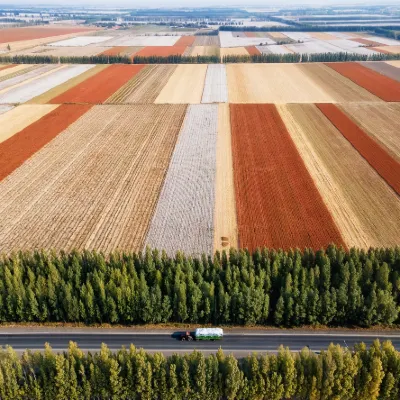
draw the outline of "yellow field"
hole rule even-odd
[[[225,56],[232,55],[236,56],[237,55],[242,56],[240,55],[244,55],[248,56],[249,54],[245,47],[234,47],[230,48],[220,48],[220,54],[221,58]]]

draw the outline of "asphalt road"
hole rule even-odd
[[[40,332],[18,333],[0,332],[0,346],[11,345],[16,351],[22,351],[28,348],[32,350],[42,350],[47,341],[55,351],[61,351],[67,348],[69,341],[77,342],[81,349],[87,351],[97,351],[102,343],[106,343],[110,349],[117,350],[123,346],[127,347],[131,344],[151,352],[160,351],[166,354],[171,354],[177,352],[189,352],[196,349],[209,353],[214,353],[221,346],[225,352],[232,353],[238,356],[254,352],[276,351],[280,344],[289,347],[292,351],[297,351],[308,345],[314,351],[325,349],[331,343],[346,345],[351,347],[356,343],[363,342],[370,345],[376,337],[382,340],[391,340],[395,347],[400,351],[400,335],[392,335],[322,334],[301,334],[297,333],[289,334],[269,333],[255,334],[226,334],[221,341],[203,341],[181,342],[168,333],[103,333],[99,332],[87,333],[65,333],[52,331],[44,333]]]

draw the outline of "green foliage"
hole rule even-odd
[[[0,322],[81,322],[86,323],[139,324],[177,322],[223,324],[297,326],[309,324],[370,326],[392,324],[398,321],[400,294],[399,285],[400,263],[400,248],[359,250],[355,249],[348,251],[331,246],[324,250],[314,252],[310,249],[289,251],[260,249],[251,254],[245,250],[230,250],[228,254],[217,252],[214,257],[190,258],[179,252],[175,257],[169,257],[163,252],[148,249],[143,253],[112,253],[106,256],[96,252],[22,252],[0,257]]]
[[[215,55],[211,56],[191,56],[173,55],[168,56],[147,56],[149,57],[141,56],[134,56],[132,62],[135,64],[199,64],[220,63],[220,57]]]
[[[71,341],[67,352],[55,354],[48,345],[43,352],[26,351],[20,358],[12,348],[0,349],[0,398],[6,400],[45,399],[148,399],[163,400],[188,399],[210,400],[229,399],[235,400],[290,399],[341,399],[345,400],[386,399],[398,399],[400,383],[400,354],[389,341],[380,343],[377,339],[369,349],[363,344],[356,345],[354,351],[332,344],[318,355],[305,348],[299,353],[291,353],[288,348],[279,347],[278,354],[251,355],[242,359],[236,359],[233,355],[225,356],[221,349],[214,355],[206,356],[198,351],[188,354],[166,357],[160,353],[150,354],[132,347],[112,352],[103,344],[99,352],[85,354]]]

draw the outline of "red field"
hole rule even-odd
[[[101,104],[138,73],[146,65],[123,65],[115,64],[112,65],[60,95],[52,99],[50,103],[54,104],[71,103],[82,103]]]
[[[251,38],[256,37],[257,37],[255,33],[253,32],[244,32],[246,36]]]
[[[254,46],[249,46],[245,47],[249,54],[250,55],[259,55],[261,54],[259,50]]]
[[[11,173],[55,137],[89,110],[93,106],[89,105],[61,105],[51,112],[0,144],[0,181]]]
[[[174,47],[178,47],[185,46],[185,47],[192,46],[195,40],[195,37],[193,36],[182,36],[174,45]]]
[[[135,56],[141,56],[145,57],[154,56],[158,56],[165,57],[173,55],[182,55],[185,51],[187,46],[148,46],[136,53]]]
[[[55,36],[57,36],[96,30],[92,28],[72,27],[54,28],[44,27],[28,27],[24,28],[13,28],[1,29],[0,43],[8,43],[18,41],[37,39]]]
[[[115,46],[117,47],[113,47],[99,54],[100,55],[113,56],[117,56],[122,52],[129,48],[128,46]]]
[[[364,88],[373,94],[388,102],[396,102],[400,101],[400,83],[363,66],[355,62],[349,63],[326,63],[326,65],[338,72],[360,86]]]
[[[368,40],[369,39],[364,39],[358,38],[360,39],[349,39],[351,40],[358,43],[370,46],[380,47],[381,46],[385,46],[385,44],[374,41]]]
[[[275,106],[270,104],[230,104],[231,119],[234,175],[239,238],[239,246],[253,249],[262,246],[277,248],[310,247],[317,249],[330,243],[344,244],[340,234],[301,158]]]
[[[318,107],[331,122],[378,173],[399,195],[400,193],[400,164],[387,153],[383,148],[361,129],[345,114],[337,107],[332,104],[317,104]]]

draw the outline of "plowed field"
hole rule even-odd
[[[113,56],[117,56],[129,49],[129,46],[116,46],[102,52],[100,55]]]
[[[188,55],[195,56],[211,56],[215,55],[216,56],[220,56],[220,51],[219,47],[215,46],[195,46],[190,48],[190,54]]]
[[[343,245],[341,236],[335,224],[301,158],[275,106],[271,105],[248,105],[230,104],[231,118],[234,175],[239,238],[239,245],[251,249],[261,246],[286,249],[296,247],[302,248],[306,247],[319,248],[332,242]]]
[[[361,44],[375,47],[384,46],[384,44],[374,41],[373,41],[366,39],[361,39],[356,38],[358,39],[350,39],[350,40]]]
[[[0,184],[0,250],[7,252],[13,249],[53,248],[58,249],[86,248],[107,252],[117,249],[128,251],[140,251],[152,216],[185,112],[186,106],[151,105],[103,106],[94,107],[37,153]]]
[[[374,140],[359,127],[345,114],[333,104],[318,104],[317,106],[332,123],[369,163],[388,184],[400,195],[400,163],[393,158]]]
[[[368,90],[368,91],[386,101],[394,101],[392,102],[400,101],[400,82],[395,81],[365,67],[357,63],[327,63],[326,65],[350,79],[358,85]]]
[[[91,105],[61,105],[17,133],[2,143],[0,143],[0,181],[7,176],[26,161],[30,157],[90,109]],[[39,106],[39,107],[52,108],[52,106]]]
[[[51,103],[55,104],[66,103],[85,103],[98,104],[102,103],[137,74],[145,65],[112,65],[62,94],[52,99]]]
[[[193,46],[193,42],[194,43],[196,38],[194,36],[190,36],[186,35],[188,36],[183,36],[175,43],[173,47],[184,47]]]
[[[189,104],[199,104],[201,101],[204,85],[207,69],[207,65],[203,64],[195,65],[178,65],[174,72],[156,99],[154,103],[168,103],[172,104],[176,103]]]
[[[279,111],[300,154],[308,170],[342,234],[348,247],[355,246],[361,248],[395,246],[400,236],[400,226],[397,222],[400,217],[400,203],[397,196],[393,191],[360,154],[327,119],[315,105],[297,105],[293,104],[279,106]]]
[[[390,153],[393,158],[400,162],[400,103],[365,104],[349,103],[347,104],[340,105],[341,109],[366,133],[369,135]]]
[[[400,82],[400,69],[392,65],[388,64],[384,62],[374,62],[368,61],[370,62],[360,62],[360,64],[367,68],[369,68],[379,73],[399,82]]]
[[[107,103],[153,103],[174,72],[177,66],[175,65],[148,65],[139,72],[135,77],[122,87],[105,102]]]
[[[261,53],[256,46],[247,46],[246,49],[250,56],[251,55],[260,55]]]
[[[11,79],[17,76],[24,74],[37,68],[39,67],[35,65],[22,65],[22,64],[9,69],[1,70],[0,73],[0,82],[1,82],[5,80]]]
[[[220,44],[219,36],[215,35],[216,36],[195,36],[195,40],[192,46],[215,46],[219,48]]]
[[[141,50],[136,53],[135,56],[140,56],[144,57],[157,56],[164,57],[178,55],[183,55],[186,49],[186,46],[147,46],[149,47],[145,47]]]

